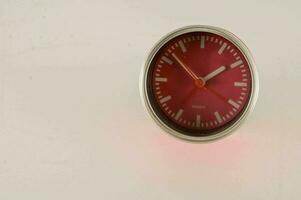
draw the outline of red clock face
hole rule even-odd
[[[246,108],[250,99],[252,84],[252,78],[249,65],[244,55],[237,46],[230,41],[219,35],[207,32],[189,32],[176,37],[170,40],[158,50],[151,62],[147,75],[148,95],[153,109],[163,122],[173,129],[186,135],[193,136],[204,136],[214,134],[223,130],[230,126],[238,120]]]

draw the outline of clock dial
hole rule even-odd
[[[154,54],[149,64],[146,76],[146,86],[148,99],[153,111],[162,123],[178,133],[184,135],[191,137],[203,137],[213,135],[221,132],[232,126],[236,121],[240,119],[248,106],[252,95],[253,79],[251,67],[244,53],[234,42],[216,33],[205,31],[190,31],[174,37],[165,42]]]

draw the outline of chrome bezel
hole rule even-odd
[[[143,104],[146,109],[155,122],[165,131],[178,138],[194,142],[206,142],[218,139],[230,134],[234,130],[239,127],[246,118],[249,113],[253,110],[256,103],[258,97],[259,87],[259,83],[258,76],[254,60],[249,50],[245,44],[236,36],[232,33],[228,31],[221,28],[205,25],[194,25],[192,26],[187,26],[176,30],[166,35],[162,38],[159,41],[151,50],[141,71],[140,78],[140,92]],[[237,120],[231,125],[223,130],[208,136],[199,136],[195,137],[186,135],[178,131],[173,129],[165,123],[160,118],[156,113],[151,105],[147,90],[148,90],[147,83],[147,76],[150,65],[153,59],[156,54],[163,46],[165,44],[172,39],[180,35],[191,32],[207,32],[216,34],[221,36],[227,39],[237,46],[243,54],[249,65],[252,79],[252,87],[251,92],[250,99],[246,107],[243,112]]]

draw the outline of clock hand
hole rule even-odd
[[[227,69],[226,68],[225,66],[220,66],[220,67],[216,69],[210,73],[206,75],[203,79],[206,81],[207,81],[218,75]]]
[[[227,98],[226,98],[211,88],[207,88],[209,87],[208,86],[204,87],[204,89],[209,91],[217,97],[228,105],[228,101]]]
[[[205,82],[202,78],[197,77],[195,73],[180,59],[179,59],[175,53],[172,53],[172,55],[174,58],[187,73],[191,76],[194,81],[195,85],[200,88],[202,88],[204,86]]]
[[[172,53],[172,55],[175,59],[186,72],[195,80],[199,79],[198,78],[192,70],[184,63],[177,57],[175,53]]]

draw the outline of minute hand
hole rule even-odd
[[[172,55],[174,58],[186,72],[190,75],[192,79],[197,80],[199,79],[193,71],[184,63],[177,57],[175,53],[172,54]]]
[[[203,78],[206,82],[207,81],[218,75],[227,69],[226,68],[225,66],[222,66],[220,67],[208,74]]]

